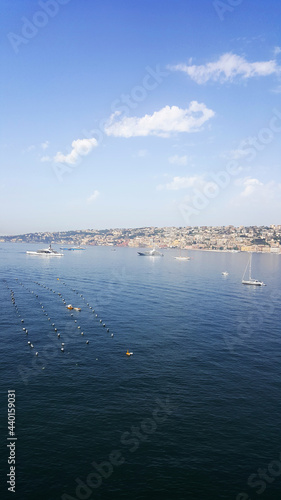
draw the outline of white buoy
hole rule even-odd
[[[114,337],[114,334],[112,332],[111,337]]]
[[[61,343],[62,346],[66,345],[64,344],[66,343]]]
[[[89,344],[89,341],[87,339],[86,344]]]
[[[34,353],[37,355],[35,356],[38,356],[38,352]]]
[[[64,352],[64,348],[62,346],[61,351]]]
[[[30,343],[32,342],[28,341],[28,345],[32,344]]]

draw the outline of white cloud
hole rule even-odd
[[[59,152],[55,155],[54,160],[57,163],[76,164],[80,156],[85,156],[89,154],[92,150],[94,148],[98,146],[98,141],[94,138],[89,139],[77,139],[72,142],[72,149],[69,154],[65,155]]]
[[[247,178],[243,180],[243,191],[241,192],[241,196],[244,197],[248,197],[255,193],[257,189],[264,184],[257,179],[255,178]]]
[[[185,155],[183,156],[175,155],[168,158],[169,163],[181,166],[186,166],[188,161],[188,157]]]
[[[98,190],[96,190],[91,194],[93,195],[91,195],[87,198],[87,202],[90,203],[94,202],[98,197],[100,194]]]
[[[41,143],[41,148],[44,150],[48,148],[49,146],[49,141],[44,141],[46,142]]]
[[[275,47],[274,48],[274,55],[276,56],[281,53],[281,47],[277,46]]]
[[[210,192],[211,191],[216,192],[217,188],[216,184],[214,182],[206,180],[204,175],[195,175],[193,176],[185,176],[181,177],[179,176],[175,176],[172,181],[164,185],[158,185],[156,190],[161,190],[165,189],[171,191],[176,191],[184,189],[186,190],[190,189],[194,189],[198,190],[203,191],[206,186]]]
[[[52,158],[49,156],[42,156],[40,159],[41,162],[48,162],[52,161]]]
[[[105,127],[105,131],[107,135],[111,135],[117,137],[123,137],[127,138],[131,137],[156,135],[162,137],[170,137],[172,133],[181,132],[195,132],[199,130],[205,122],[214,116],[214,111],[207,108],[205,104],[192,101],[187,109],[182,109],[176,106],[166,106],[159,111],[154,112],[152,115],[146,115],[142,117],[125,117],[118,121],[117,118],[120,114],[120,111],[113,114]]]
[[[242,158],[247,158],[245,157],[249,156],[249,149],[242,149],[244,143],[242,144],[241,142],[241,147],[237,148],[238,149],[231,150],[226,153],[224,153],[220,156],[229,160],[239,160]]]
[[[258,76],[266,76],[279,73],[281,68],[277,64],[275,60],[255,62],[249,62],[243,57],[230,53],[224,53],[217,61],[208,63],[204,65],[192,65],[180,64],[168,67],[173,71],[181,71],[185,73],[198,84],[203,84],[210,80],[222,83],[232,81],[239,76],[245,79]]]
[[[259,205],[265,204],[269,205],[275,201],[280,201],[281,191],[281,184],[275,181],[271,181],[264,183],[256,178],[247,177],[245,178],[241,178],[236,181],[235,185],[242,187],[242,190],[238,196],[237,203],[241,203],[243,199],[246,203],[255,203]]]

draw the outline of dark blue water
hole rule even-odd
[[[3,244],[0,250],[1,268],[0,309],[1,327],[1,426],[2,446],[1,461],[3,498],[18,498],[22,500],[90,499],[141,500],[149,499],[202,500],[224,499],[245,500],[261,498],[273,500],[281,499],[281,396],[280,284],[281,276],[281,255],[253,254],[253,275],[266,283],[267,287],[247,287],[240,283],[248,258],[247,254],[190,252],[191,260],[182,262],[175,260],[176,251],[167,250],[163,258],[139,257],[135,249],[121,248],[114,252],[108,247],[94,247],[82,252],[66,252],[63,258],[32,257],[24,252],[33,245]],[[7,389],[16,389],[16,494],[7,492]],[[68,303],[81,308],[81,312],[67,310]],[[225,269],[230,273],[226,278],[220,274]],[[127,349],[135,354],[126,357]]]

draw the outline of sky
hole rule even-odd
[[[1,86],[0,189],[0,235],[8,235],[34,232],[155,226],[254,225],[280,224],[281,200],[281,40],[280,26],[281,2],[275,0],[142,0],[1,0],[1,41],[0,52],[2,72]]]

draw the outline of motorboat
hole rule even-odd
[[[228,276],[229,273],[227,271],[223,271],[222,274],[224,276]]]
[[[44,249],[40,249],[36,251],[27,251],[26,253],[30,255],[36,255],[59,256],[63,256],[64,254],[56,251],[51,247],[51,243],[49,246],[49,248]]]
[[[142,252],[138,252],[139,255],[142,256],[161,256],[165,255],[161,253],[154,248],[153,250],[149,251]]]

